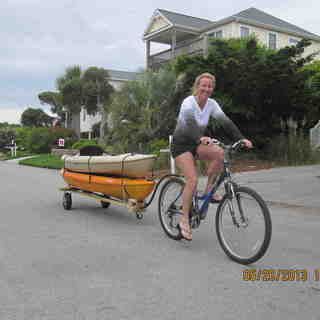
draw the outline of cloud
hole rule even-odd
[[[10,108],[0,108],[0,122],[6,122],[15,124],[19,124],[20,122],[21,115],[23,111],[22,109]]]

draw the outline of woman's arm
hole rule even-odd
[[[213,101],[211,113],[211,117],[216,120],[219,126],[221,126],[225,134],[233,141],[237,141],[245,138],[239,129],[234,123],[223,111],[218,103],[214,100]],[[209,130],[210,132],[210,127]]]
[[[234,141],[244,139],[244,137],[240,130],[239,129],[229,117],[228,117],[223,113],[222,113],[215,119],[217,119],[219,123],[222,127],[227,135]]]

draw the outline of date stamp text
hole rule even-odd
[[[320,268],[312,270],[304,269],[247,269],[243,270],[242,275],[242,280],[247,281],[272,281],[277,282],[302,281],[302,282],[310,280],[320,281]]]

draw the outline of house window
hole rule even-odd
[[[209,34],[210,37],[217,38],[222,38],[223,36],[222,30],[218,30],[220,31],[216,31]]]
[[[300,41],[298,40],[293,38],[289,38],[289,44],[291,45],[295,45]]]
[[[241,26],[240,29],[240,37],[243,38],[248,37],[250,33],[250,31],[248,27]]]
[[[83,109],[83,121],[86,121],[86,111],[87,110]]]
[[[277,46],[276,45],[276,34],[272,33],[269,33],[269,46],[268,44],[269,49],[276,50]]]

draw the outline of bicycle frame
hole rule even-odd
[[[225,186],[226,194],[230,194],[233,195],[233,189],[232,184],[235,184],[232,180],[230,169],[230,158],[231,148],[226,148],[225,153],[225,155],[223,163],[223,170],[217,177],[210,191],[205,194],[199,197],[196,193],[193,199],[199,214],[202,216],[206,216],[209,206],[209,205],[214,194],[221,185],[224,181],[225,182]],[[203,202],[199,208],[199,201],[203,201]]]
[[[233,145],[226,146],[222,143],[218,141],[218,143],[224,147],[225,153],[224,151],[223,169],[221,173],[217,177],[209,192],[198,197],[198,190],[194,195],[192,201],[192,207],[196,211],[190,210],[190,218],[194,218],[194,214],[199,217],[203,220],[206,216],[212,198],[214,194],[224,181],[225,187],[225,191],[227,195],[232,199],[234,195],[234,187],[236,183],[232,181],[231,173],[230,168],[230,153],[234,150],[234,146],[240,142],[240,141]],[[171,213],[176,214],[181,214],[180,209],[176,208],[171,208]],[[175,203],[177,199],[181,196],[183,190],[180,192],[171,204]],[[231,207],[232,217],[235,223],[233,211],[235,211]],[[199,205],[199,201],[203,201],[200,207]],[[200,220],[198,220],[197,227],[200,224]],[[233,206],[232,203],[229,205]]]

